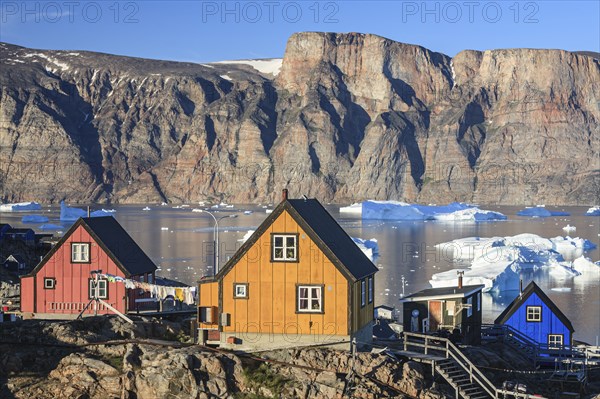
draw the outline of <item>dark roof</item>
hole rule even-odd
[[[88,231],[100,241],[99,243],[108,252],[114,256],[114,260],[124,268],[129,274],[134,275],[152,272],[156,270],[157,267],[125,230],[114,217],[110,216],[101,217],[83,218],[83,224],[89,227]]]
[[[513,301],[498,317],[495,321],[495,324],[504,324],[527,300],[533,293],[537,294],[538,296],[573,334],[574,329],[570,321],[558,307],[552,301],[535,282],[531,281],[521,294],[516,297]]]
[[[224,276],[265,232],[281,213],[287,211],[338,269],[349,279],[353,281],[360,280],[377,272],[377,267],[373,264],[323,206],[315,199],[289,199],[281,202],[263,222],[253,234],[240,248],[218,273],[217,278]]]
[[[34,233],[34,231],[32,229],[28,228],[11,228],[7,230],[6,233],[11,234],[26,234],[30,232]]]
[[[485,285],[470,285],[468,286],[463,286],[462,288],[454,287],[450,287],[430,288],[417,292],[405,297],[399,301],[403,302],[406,301],[423,300],[426,298],[436,297],[443,298],[456,298],[469,296],[475,292],[480,291]]]
[[[35,275],[78,227],[81,226],[97,241],[100,246],[123,272],[127,278],[128,277],[141,274],[154,272],[157,267],[152,261],[122,227],[114,217],[110,216],[103,217],[81,218],[77,220],[58,242],[29,275]]]
[[[11,225],[9,224],[1,223],[0,226],[0,230],[5,229],[3,228],[7,228],[10,229],[11,227]]]
[[[373,333],[372,333],[374,337],[382,339],[386,339],[395,338],[396,334],[394,330],[390,327],[388,322],[384,320],[377,320],[373,326]]]

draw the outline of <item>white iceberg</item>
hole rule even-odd
[[[62,230],[64,226],[55,224],[47,223],[49,224],[41,224],[43,225],[39,226],[39,229],[44,230]]]
[[[378,244],[377,239],[373,238],[369,240],[358,238],[352,237],[352,239],[355,243],[368,258],[373,262],[379,255],[379,248]]]
[[[568,233],[574,232],[576,231],[576,227],[568,224],[567,225],[563,227],[563,230]]]
[[[584,274],[587,276],[591,277],[595,276],[600,277],[600,262],[595,262],[595,263],[588,258],[582,256],[572,261],[573,268],[579,272],[583,275]]]
[[[1,204],[0,207],[0,212],[26,211],[37,210],[41,210],[42,208],[40,204],[36,202],[23,202],[19,203]]]
[[[551,211],[546,209],[544,205],[539,205],[534,207],[527,207],[524,209],[517,212],[517,216],[538,217],[563,216],[569,216],[570,213],[562,211]]]
[[[81,217],[87,217],[87,211],[83,209],[72,207],[67,206],[62,200],[61,203],[60,220],[63,221],[75,221]],[[113,216],[111,215],[117,211],[113,209],[109,210],[103,209],[91,212],[90,213],[90,217]]]
[[[243,243],[247,241],[255,231],[256,230],[248,230],[242,238],[238,240],[238,241]]]
[[[593,206],[595,207],[591,207],[586,211],[586,215],[589,216],[600,216],[600,206]]]
[[[21,221],[23,222],[21,223],[47,223],[49,220],[49,218],[45,216],[39,215],[27,215],[22,217]]]
[[[561,237],[546,239],[534,234],[524,234],[508,237],[494,237],[490,238],[470,237],[454,240],[450,242],[438,244],[436,248],[441,251],[443,256],[454,261],[471,261],[470,268],[455,269],[435,274],[431,277],[430,284],[434,287],[444,287],[457,285],[457,271],[464,270],[464,284],[484,284],[484,291],[500,291],[518,289],[519,279],[519,273],[524,270],[535,270],[539,268],[547,268],[554,277],[566,278],[575,277],[581,274],[581,270],[564,261],[564,256],[573,255],[575,250],[581,251],[594,248],[594,244],[587,240],[579,238]]]
[[[395,201],[365,201],[361,203],[356,203],[349,206],[340,208],[340,213],[360,214],[363,219],[396,220],[430,220],[453,221],[476,221],[505,220],[506,216],[500,213],[481,209],[476,206],[457,202],[446,205],[439,206],[435,205],[423,205],[411,204]]]

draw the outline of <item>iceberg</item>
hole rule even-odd
[[[47,223],[49,224],[41,224],[43,225],[39,226],[39,229],[44,230],[62,230],[64,226],[55,224]]]
[[[596,276],[596,278],[600,277],[600,262],[593,262],[588,258],[581,256],[573,261],[572,264],[574,269],[582,274],[585,274],[591,277]]]
[[[36,202],[20,202],[22,203],[2,204],[0,206],[0,212],[26,211],[37,210],[41,210],[42,208],[40,204]]]
[[[23,222],[21,223],[47,223],[49,220],[49,218],[45,216],[39,215],[27,215],[22,217],[21,221]]]
[[[377,239],[373,238],[369,240],[358,238],[352,237],[352,239],[355,243],[368,258],[373,262],[379,255],[379,248],[378,244]]]
[[[551,211],[547,209],[543,206],[538,206],[534,207],[528,207],[516,213],[518,216],[537,217],[565,216],[570,216],[570,213],[562,211]]]
[[[586,216],[600,216],[600,206],[596,206],[589,208],[586,212]]]
[[[484,238],[478,237],[467,237],[436,245],[437,249],[441,251],[446,257],[451,256],[452,261],[471,261],[470,267],[454,269],[433,275],[429,283],[434,287],[456,286],[457,282],[457,271],[464,271],[463,284],[484,284],[484,291],[501,291],[518,289],[520,271],[527,270],[531,271],[546,267],[554,277],[564,278],[580,276],[581,272],[574,264],[564,261],[564,256],[573,256],[575,250],[583,251],[595,248],[595,244],[585,239],[558,236],[554,238],[547,239],[534,234],[525,233],[513,236]],[[579,260],[580,265],[584,261]]]
[[[446,205],[439,206],[435,205],[422,205],[412,204],[396,201],[365,201],[361,203],[355,203],[349,206],[340,208],[340,212],[352,214],[361,215],[363,219],[418,221],[429,220],[452,221],[474,221],[507,220],[506,216],[500,213],[481,209],[476,206],[457,202]]]
[[[237,241],[243,243],[247,241],[252,235],[255,231],[256,230],[248,230],[242,238]]]
[[[87,211],[83,209],[72,207],[67,206],[62,200],[60,206],[61,204],[60,219],[62,221],[75,221],[81,217],[87,217]],[[113,216],[111,215],[117,211],[113,209],[111,210],[102,209],[90,213],[90,217]]]

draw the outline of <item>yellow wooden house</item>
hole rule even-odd
[[[283,200],[216,275],[199,281],[199,306],[198,311],[199,343],[244,349],[259,349],[320,344],[331,346],[349,348],[351,340],[355,337],[358,344],[371,341],[374,312],[374,275],[378,270],[321,204],[315,199],[288,199],[284,189]]]

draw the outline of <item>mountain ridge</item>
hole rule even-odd
[[[88,202],[187,202],[211,199],[235,202],[261,202],[273,200],[281,187],[329,201],[345,202],[367,199],[395,199],[416,202],[448,202],[453,200],[506,204],[593,204],[600,194],[599,133],[600,67],[596,58],[560,50],[511,49],[461,52],[454,57],[369,34],[300,33],[290,36],[279,74],[268,74],[236,61],[202,64],[133,58],[80,51],[35,50],[0,43],[0,155],[1,198],[6,201],[26,200]]]

